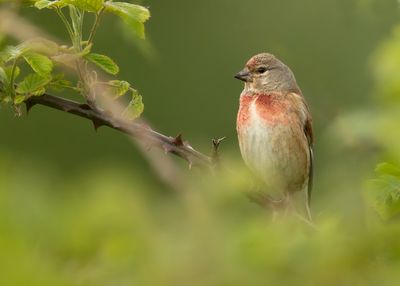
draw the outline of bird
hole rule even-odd
[[[260,53],[250,58],[240,72],[234,77],[244,82],[244,88],[240,95],[239,106],[237,117],[236,127],[241,155],[249,169],[263,182],[263,190],[257,192],[258,202],[272,209],[274,214],[290,209],[294,210],[298,215],[298,207],[294,202],[294,194],[301,194],[300,205],[307,220],[311,221],[311,214],[310,207],[313,179],[313,163],[314,159],[313,150],[314,139],[311,114],[307,103],[296,81],[294,74],[288,66],[272,54],[268,53]]]

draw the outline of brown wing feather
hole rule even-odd
[[[309,150],[310,161],[309,170],[309,176],[307,194],[307,201],[308,207],[310,207],[312,190],[313,185],[314,167],[313,142],[314,142],[312,125],[312,121],[309,111],[308,113],[308,117],[305,124],[304,129],[305,134],[308,140]]]
[[[314,138],[312,124],[312,118],[307,104],[301,92],[299,91],[294,91],[290,93],[295,101],[295,105],[299,107],[296,111],[299,112],[299,117],[303,125],[303,130],[308,142],[308,147],[310,159],[309,169],[308,176],[307,196],[307,208],[308,214],[311,219],[310,209],[311,197],[313,184],[314,166],[314,162],[313,148]]]

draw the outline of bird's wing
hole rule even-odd
[[[304,131],[308,141],[309,152],[310,160],[309,168],[309,172],[308,176],[309,176],[308,182],[307,197],[307,201],[308,207],[310,207],[312,190],[313,185],[314,165],[313,143],[313,139],[312,120],[310,113],[308,111],[308,117],[305,123],[304,127]]]
[[[298,115],[301,121],[306,139],[307,139],[310,159],[309,170],[308,174],[307,199],[307,207],[309,213],[313,183],[314,163],[313,146],[314,140],[311,114],[308,106],[304,98],[300,92],[292,92],[293,97],[295,101],[296,106],[301,107],[297,109]]]

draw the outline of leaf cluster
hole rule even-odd
[[[93,41],[104,13],[114,14],[122,20],[137,37],[144,38],[144,23],[151,17],[148,9],[142,6],[124,2],[118,2],[99,0],[31,0],[27,4],[40,10],[49,9],[56,13],[65,27],[71,41],[71,46],[63,46],[47,39],[39,38],[27,41],[16,46],[8,46],[0,52],[0,102],[12,104],[17,114],[20,114],[20,105],[30,97],[43,95],[49,90],[61,91],[65,89],[69,89],[81,94],[86,101],[93,105],[99,93],[108,95],[116,99],[128,94],[131,99],[122,115],[129,119],[134,119],[140,116],[144,107],[142,98],[134,88],[126,81],[114,79],[106,82],[100,81],[94,68],[96,67],[108,74],[115,76],[119,73],[119,66],[108,56],[92,52],[94,46]],[[90,34],[85,36],[82,29],[86,23],[85,13],[91,13],[95,15],[94,21],[91,25]],[[57,72],[59,68],[72,70],[79,78],[74,82],[67,80],[62,72]],[[28,72],[20,72],[26,70],[21,67],[26,64],[29,68]],[[104,86],[103,90],[99,91],[98,86]]]
[[[400,214],[400,168],[394,165],[387,163],[382,163],[377,166],[376,171],[378,175],[375,179],[370,181],[369,186],[368,198],[371,204],[382,219],[387,220],[394,218]]]

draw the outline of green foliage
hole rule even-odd
[[[40,10],[46,8],[50,9],[53,8],[61,8],[65,6],[66,5],[65,1],[59,0],[54,1],[44,0],[38,0],[40,1],[35,1],[34,6]]]
[[[37,95],[35,96],[41,95],[45,93],[45,87],[51,80],[51,78],[47,76],[43,76],[39,74],[35,73],[36,74],[30,74],[25,77],[18,85],[16,89],[17,94],[32,95]]]
[[[86,57],[84,58],[93,63],[99,67],[106,72],[110,74],[114,75],[118,74],[119,70],[119,68],[117,64],[110,58],[104,55],[102,55],[94,53],[90,53],[85,56]]]
[[[59,75],[54,75],[50,82],[47,85],[47,87],[51,89],[59,92],[66,88],[68,88],[74,90],[75,88],[70,81],[69,81],[64,78],[64,74],[57,74]],[[79,90],[79,89],[76,89],[76,90],[80,91]]]
[[[375,82],[375,87],[374,92],[375,96],[373,106],[352,111],[351,113],[341,116],[334,125],[335,135],[341,138],[345,138],[346,143],[353,148],[370,148],[373,150],[382,150],[383,158],[389,158],[393,162],[397,162],[395,165],[387,163],[381,163],[377,165],[376,170],[377,175],[375,179],[369,181],[367,185],[366,196],[368,203],[384,221],[398,218],[400,211],[400,169],[395,166],[400,164],[400,132],[398,132],[398,122],[400,122],[400,83],[399,79],[400,73],[400,26],[396,25],[389,38],[383,41],[372,55],[370,63],[370,70]]]
[[[382,219],[387,220],[395,217],[400,214],[400,168],[390,164],[386,163],[382,163],[377,166],[376,170],[378,174],[378,177],[370,182],[369,190],[368,194],[368,198],[374,208],[378,213]]]
[[[97,12],[102,9],[104,2],[103,0],[59,0],[64,4],[69,4],[75,6],[75,7],[84,11],[93,12]]]
[[[117,80],[112,80],[106,83],[105,93],[108,94],[114,98],[118,98],[126,94],[130,88],[130,86],[129,82],[125,81]]]
[[[46,76],[48,75],[52,72],[53,66],[53,62],[47,57],[46,56],[31,52],[24,54],[24,56],[23,57],[33,70],[38,74],[42,76]]]
[[[399,72],[400,66],[400,57],[399,53],[400,47],[400,25],[397,25],[393,30],[390,38],[384,41],[376,51],[372,58],[371,65],[371,70],[373,74],[376,81],[377,94],[381,97],[385,98],[389,101],[395,100],[397,103],[400,102],[400,83],[398,79]]]
[[[143,176],[140,168],[134,169],[112,164],[92,164],[77,166],[74,174],[59,173],[50,166],[37,165],[35,161],[15,160],[13,155],[2,153],[0,157],[0,253],[1,285],[39,285],[43,286],[72,285],[169,285],[173,286],[238,285],[396,285],[400,278],[400,248],[398,242],[400,231],[399,224],[366,226],[361,223],[354,223],[331,214],[320,215],[317,219],[319,229],[313,229],[294,220],[282,218],[275,223],[270,220],[264,210],[248,202],[238,190],[248,187],[248,180],[240,162],[230,162],[230,170],[214,175],[190,178],[190,189],[179,195],[172,193]],[[351,204],[344,204],[342,208],[352,208]]]
[[[107,1],[105,4],[106,10],[117,15],[141,38],[145,38],[144,29],[144,25],[143,23],[149,19],[150,15],[149,10],[141,6],[128,3],[124,2],[115,2]]]
[[[142,96],[138,94],[135,90],[132,90],[132,98],[128,106],[125,110],[123,114],[123,116],[129,120],[133,120],[140,116],[144,110],[144,105],[142,101]]]
[[[8,77],[3,67],[0,67],[0,82],[3,83],[7,83],[8,81]]]
[[[140,116],[144,108],[142,98],[128,82],[119,80],[110,80],[106,86],[105,90],[96,90],[100,83],[96,72],[88,68],[88,63],[92,63],[108,74],[115,75],[119,74],[119,67],[109,56],[91,53],[94,37],[104,11],[110,12],[119,16],[135,30],[138,35],[144,37],[144,28],[143,24],[149,17],[149,11],[141,6],[123,2],[115,2],[99,0],[58,0],[54,1],[41,0],[29,2],[39,10],[50,9],[57,13],[65,27],[71,40],[71,47],[61,46],[50,40],[39,38],[30,40],[15,46],[9,46],[0,51],[0,102],[12,102],[17,113],[20,114],[20,109],[16,107],[32,95],[37,96],[43,95],[48,88],[60,92],[67,88],[83,95],[85,99],[95,98],[97,93],[102,96],[109,96],[115,99],[122,96],[131,90],[132,98],[123,112],[125,118],[132,120]],[[75,70],[79,79],[76,83],[72,83],[53,72],[56,63]],[[87,40],[84,39],[85,12],[92,12],[96,14]],[[25,61],[35,73],[26,74],[24,79],[20,82],[15,82],[20,72],[21,58]],[[64,8],[68,8],[70,20],[64,13]]]
[[[398,200],[399,169],[390,165],[379,165],[377,178],[369,185],[367,201],[389,223],[371,222],[365,214],[355,211],[363,202],[351,196],[361,193],[361,187],[355,184],[365,178],[353,176],[357,167],[372,169],[365,160],[398,162],[400,157],[399,112],[397,87],[399,83],[398,40],[394,31],[384,45],[391,48],[378,48],[371,70],[376,80],[375,101],[368,110],[368,95],[363,93],[356,110],[342,100],[356,95],[350,85],[339,81],[352,64],[358,64],[356,57],[336,70],[329,56],[318,58],[327,68],[316,73],[334,73],[328,80],[342,84],[343,93],[327,98],[323,92],[314,96],[336,111],[332,97],[340,107],[337,116],[330,114],[315,101],[310,102],[317,125],[323,126],[323,131],[318,132],[317,148],[327,148],[318,152],[316,200],[313,209],[317,226],[316,230],[291,219],[281,219],[274,224],[262,209],[249,203],[240,193],[252,184],[242,178],[246,170],[237,162],[228,161],[231,155],[223,145],[224,171],[213,176],[201,176],[196,171],[189,174],[177,172],[171,180],[179,185],[176,193],[143,171],[145,164],[138,164],[132,152],[120,151],[121,140],[111,146],[107,132],[100,132],[101,141],[87,143],[75,136],[63,149],[57,142],[49,153],[58,165],[45,165],[42,153],[33,155],[38,161],[29,162],[26,146],[34,143],[28,132],[11,131],[12,136],[1,141],[17,150],[10,154],[0,151],[0,285],[233,285],[398,285],[400,264]],[[36,90],[41,93],[40,74],[25,63],[25,54],[36,53],[57,62],[44,86],[61,92],[66,88],[83,94],[82,78],[72,83],[59,74],[60,66],[72,67],[77,72],[76,62],[82,61],[81,69],[90,77],[89,86],[102,86],[99,92],[113,97],[132,96],[131,104],[133,117],[143,109],[140,98],[128,82],[116,79],[100,81],[92,69],[85,70],[88,56],[92,46],[79,36],[78,46],[59,47],[40,40],[26,51],[17,46],[0,63],[0,81],[11,89],[10,82],[12,76],[17,88],[2,93],[2,100],[18,105]],[[307,66],[301,80],[311,79],[309,97],[323,82],[313,76],[312,69]],[[137,167],[119,165],[104,159],[119,152]],[[324,141],[325,126],[330,126],[336,117],[337,129],[331,145]],[[354,164],[342,149],[340,154],[335,146],[343,144],[354,154],[360,154]],[[213,125],[204,123],[206,118],[200,120],[209,132],[218,132],[219,119],[212,117]],[[43,141],[56,141],[43,132],[34,151],[42,150]],[[284,38],[291,38],[301,47],[301,41],[289,34],[275,33],[281,35],[279,45],[286,46]],[[73,165],[66,170],[58,171],[62,155]],[[326,22],[333,26],[330,20],[339,6],[352,1],[337,1]],[[361,39],[360,19],[354,19],[352,32],[357,31],[357,39]],[[213,65],[221,69],[218,74],[237,68],[233,65]],[[214,102],[225,116],[228,97],[224,97],[225,105]],[[335,181],[328,181],[323,174],[336,172]],[[104,140],[110,152],[95,149]],[[264,30],[266,25],[254,25],[254,34]],[[353,42],[343,34],[346,49]],[[70,149],[68,144],[78,138],[80,143]],[[91,166],[86,165],[94,159],[90,155],[101,157]],[[373,8],[378,11],[379,3],[388,1],[375,1]],[[201,133],[196,125],[186,129]],[[346,163],[339,165],[332,157],[338,158]],[[300,25],[295,26],[296,35],[300,35]],[[268,39],[268,48],[274,49],[273,42]],[[339,192],[346,191],[341,204]],[[31,77],[31,84],[24,87],[27,78]],[[334,51],[339,46],[328,41]],[[348,114],[342,114],[345,109],[354,109]],[[343,174],[352,177],[349,184]],[[63,12],[68,12],[69,7],[60,7]],[[290,61],[290,47],[285,55]],[[178,62],[175,71],[183,68]],[[46,7],[56,11],[56,5]],[[291,31],[283,26],[281,32]],[[18,64],[12,73],[15,59]],[[202,85],[208,93],[210,87]],[[228,124],[232,127],[232,120],[227,119]],[[320,40],[318,47],[325,47]],[[332,91],[326,86],[327,95]],[[320,35],[325,28],[322,23]]]

